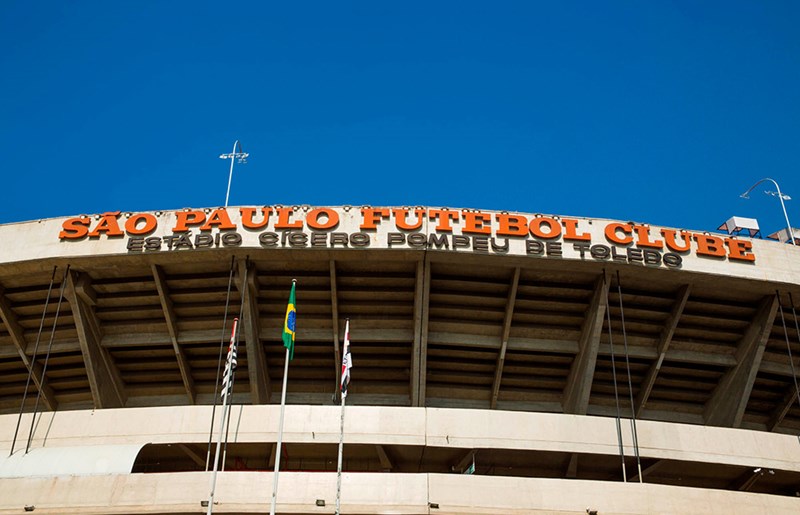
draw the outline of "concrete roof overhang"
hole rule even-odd
[[[131,237],[58,241],[63,219],[0,226],[5,245],[0,256],[0,313],[4,321],[0,334],[0,411],[18,411],[31,369],[31,388],[25,404],[31,409],[40,390],[40,407],[68,409],[211,403],[216,389],[218,360],[235,315],[243,319],[234,401],[257,404],[278,402],[283,369],[282,324],[291,280],[297,279],[298,329],[296,358],[290,369],[289,403],[329,403],[336,387],[345,317],[350,319],[354,371],[348,403],[369,405],[436,406],[614,415],[617,395],[624,414],[648,419],[800,433],[800,416],[787,349],[800,356],[793,315],[800,297],[800,251],[790,246],[754,240],[755,264],[685,254],[682,267],[653,266],[622,260],[582,258],[564,242],[563,255],[530,254],[517,239],[507,253],[475,249],[436,248],[388,244],[389,228],[367,233],[374,241],[368,247],[298,246],[266,247],[258,242],[261,231],[243,231],[242,245],[153,252],[127,249]],[[612,222],[581,219],[580,226],[597,242],[610,248],[601,228]],[[349,235],[361,231],[347,210],[337,208],[343,220],[337,230]],[[168,236],[176,213],[168,213],[154,237]],[[239,224],[235,207],[230,218]]]

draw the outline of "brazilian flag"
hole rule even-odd
[[[295,342],[296,320],[295,293],[295,282],[293,282],[285,316],[285,320],[282,338],[284,343],[284,347],[289,350],[289,360],[293,360]]]

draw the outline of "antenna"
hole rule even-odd
[[[218,157],[221,159],[229,159],[231,160],[228,183],[224,207],[228,207],[229,196],[234,165],[234,160],[241,164],[246,164],[246,160],[249,155],[248,153],[243,152],[242,146],[239,140],[236,140],[233,146],[233,152],[226,154],[222,154]],[[238,152],[236,151],[238,146]]]

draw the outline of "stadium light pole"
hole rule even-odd
[[[225,203],[224,207],[228,207],[229,196],[234,165],[234,161],[238,160],[239,164],[246,164],[246,159],[249,155],[248,153],[244,153],[239,140],[236,140],[233,146],[233,152],[226,154],[222,154],[218,157],[221,159],[230,159],[231,161]],[[238,152],[236,151],[238,146]]]
[[[765,193],[769,195],[776,196],[779,198],[783,211],[787,226],[788,234],[793,245],[796,245],[796,241],[794,237],[793,230],[790,222],[788,216],[785,205],[784,200],[791,200],[791,197],[782,193],[778,184],[776,181],[770,178],[763,178],[757,182],[744,193],[739,196],[742,198],[749,199],[749,193],[757,186],[763,182],[767,181],[771,182],[775,185],[777,192],[765,190]]]

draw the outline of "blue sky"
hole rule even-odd
[[[784,227],[779,201],[760,193],[747,202],[737,196],[761,177],[774,177],[796,199],[787,203],[790,219],[800,220],[800,2],[345,2],[28,2],[5,0],[0,5],[0,151],[3,174],[1,223],[87,213],[217,206],[223,204],[229,164],[217,158],[239,138],[252,158],[235,172],[230,205],[301,204],[324,205],[422,205],[479,208],[631,220],[692,229],[713,229],[733,214],[759,218],[765,233]]]

